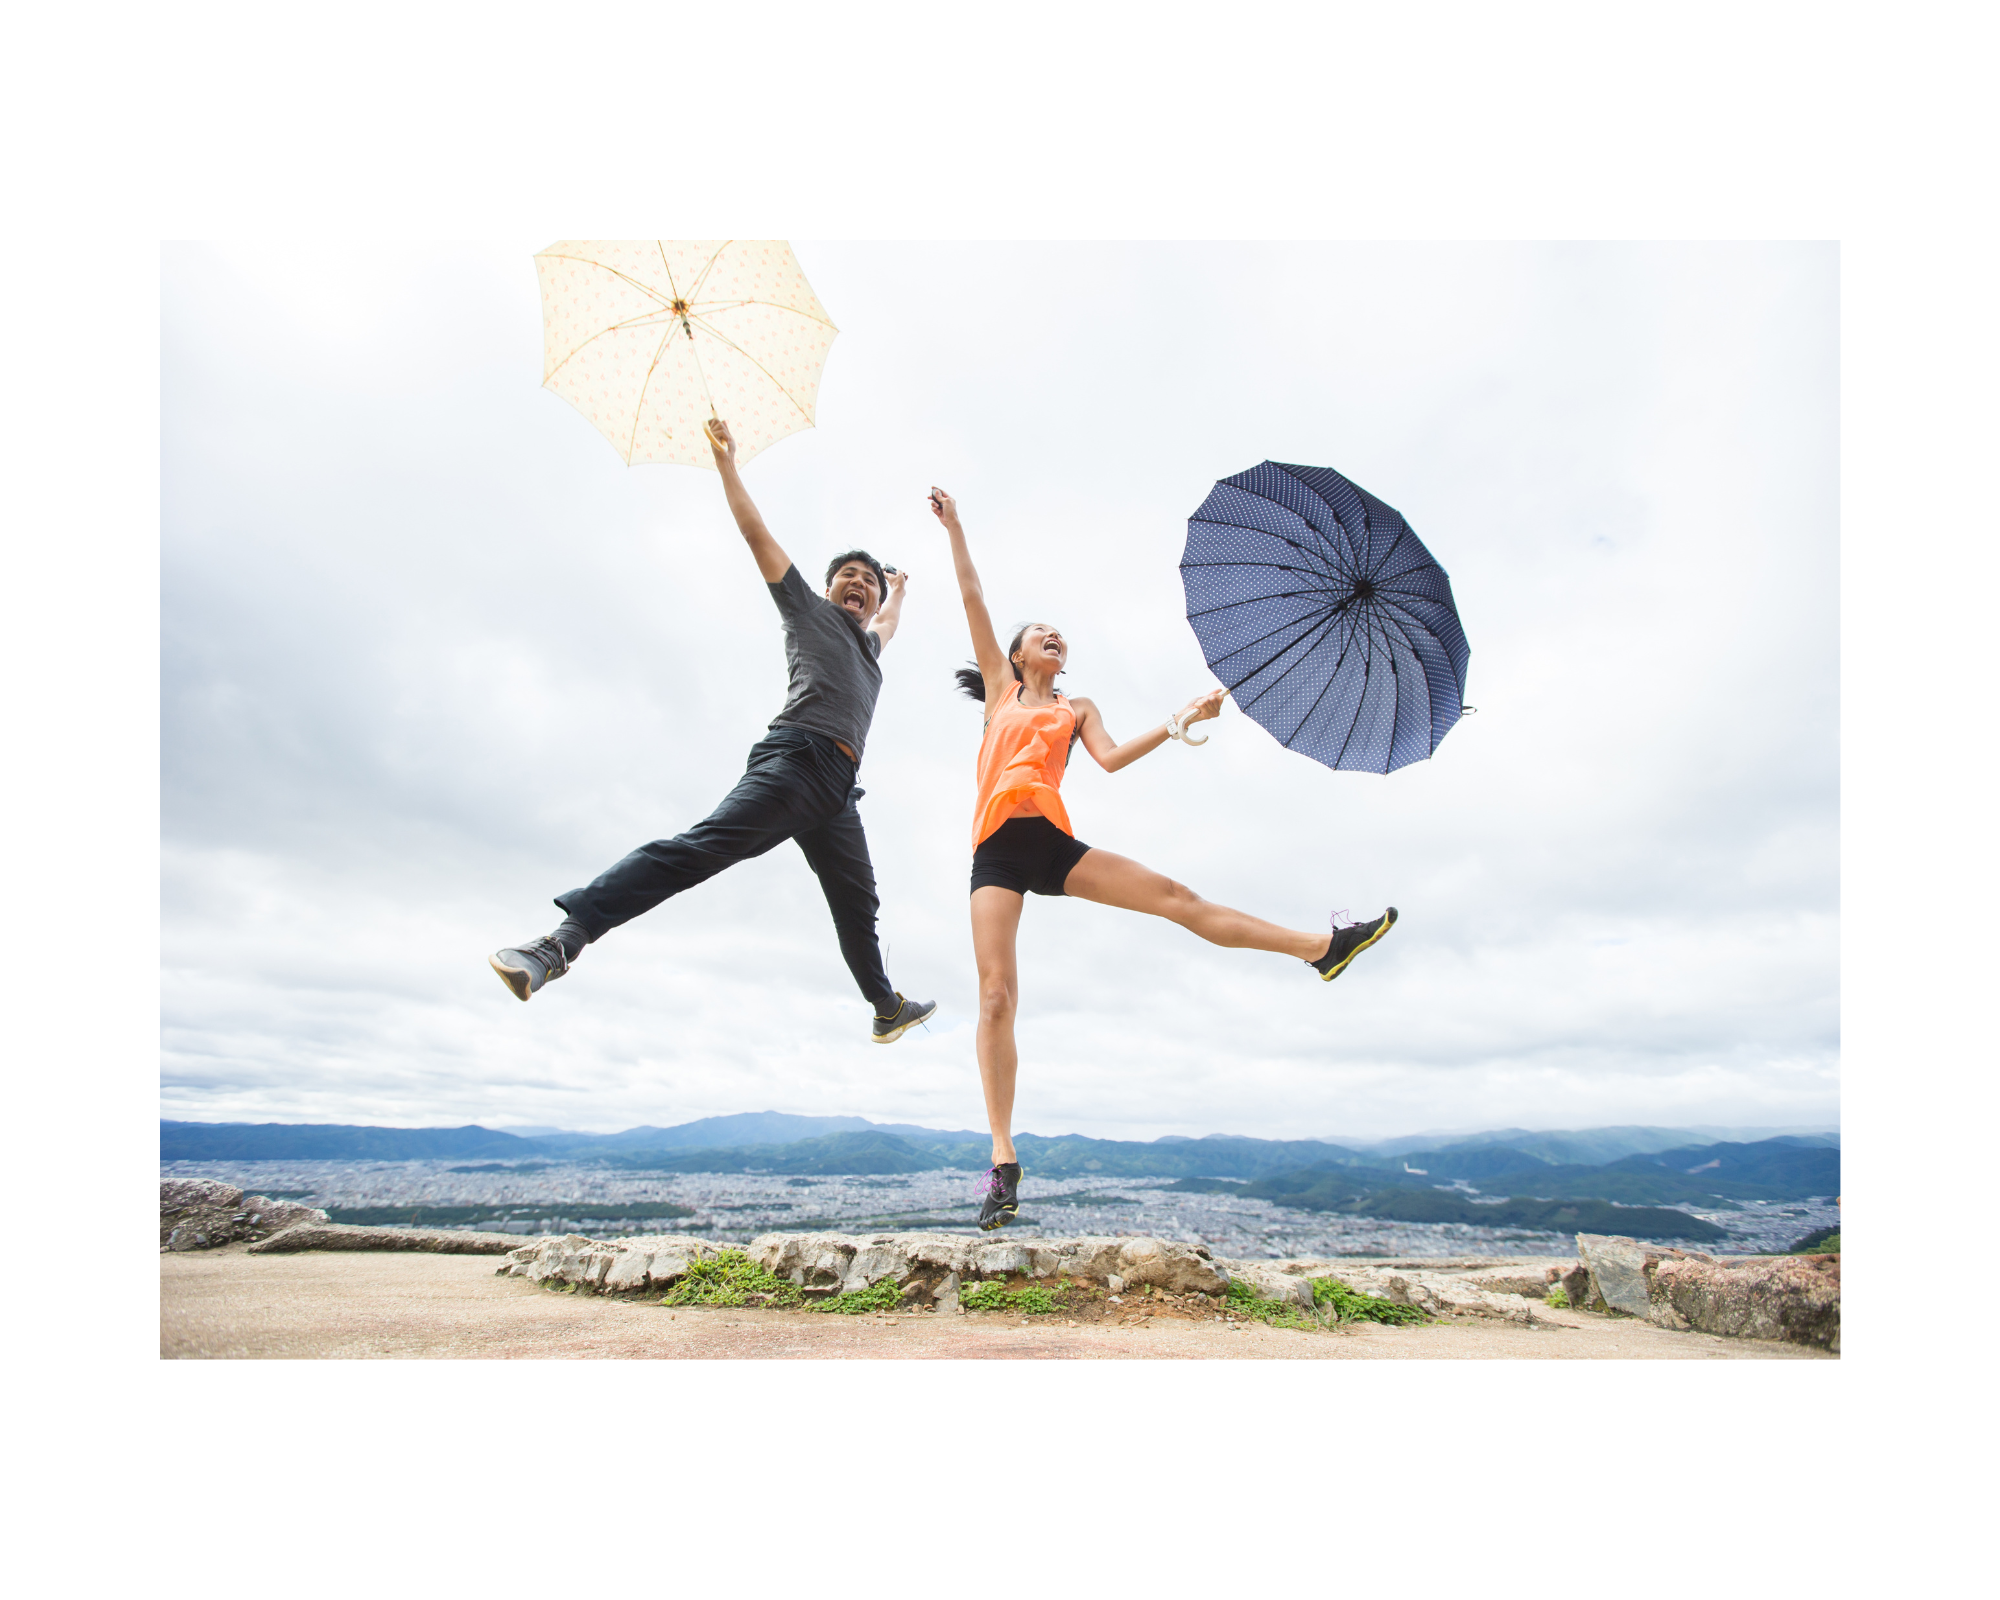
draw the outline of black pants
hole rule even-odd
[[[893,1010],[893,991],[883,967],[875,928],[879,904],[867,842],[856,804],[865,792],[854,784],[855,766],[830,737],[781,725],[752,747],[743,777],[707,818],[681,835],[640,846],[585,887],[557,896],[555,903],[585,927],[591,940],[737,863],[765,853],[787,838],[795,839],[821,883],[836,928],[842,953],[861,992],[884,1015]]]

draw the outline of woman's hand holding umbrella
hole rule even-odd
[[[1197,739],[1187,737],[1186,730],[1191,723],[1219,717],[1222,702],[1229,692],[1226,688],[1220,687],[1197,697],[1168,720],[1167,726],[1169,737],[1194,745],[1206,744],[1208,735]]]

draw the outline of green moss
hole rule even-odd
[[[1545,1304],[1554,1309],[1570,1309],[1570,1300],[1566,1290],[1560,1283],[1551,1286],[1545,1297]]]

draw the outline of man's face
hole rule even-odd
[[[825,592],[831,602],[848,610],[858,621],[865,622],[878,610],[881,597],[878,580],[872,568],[860,562],[847,562],[835,572]]]

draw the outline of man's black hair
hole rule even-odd
[[[857,549],[838,555],[828,564],[822,590],[830,586],[835,575],[841,567],[851,562],[860,562],[872,569],[877,579],[878,588],[877,607],[888,598],[886,575],[882,564],[866,551]]]

